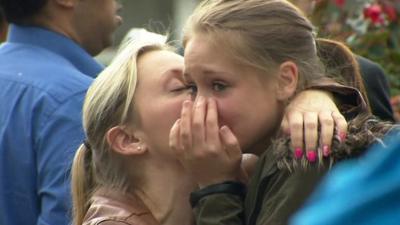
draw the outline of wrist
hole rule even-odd
[[[217,194],[229,194],[236,195],[242,198],[244,198],[246,194],[246,188],[245,184],[242,183],[237,181],[227,181],[223,182],[206,186],[198,190],[191,193],[190,196],[190,202],[192,207],[195,207],[200,200],[205,197],[210,195]]]

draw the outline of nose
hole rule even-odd
[[[201,98],[206,102],[209,102],[209,100],[213,100],[217,106],[218,104],[218,103],[217,99],[212,96],[206,95],[196,95],[194,99],[191,100],[194,102],[195,105]]]
[[[194,96],[194,97],[193,101],[195,105],[202,97],[206,102],[207,100],[207,98],[201,95],[198,95]]]

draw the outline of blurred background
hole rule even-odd
[[[107,49],[97,56],[98,60],[107,65],[113,56],[117,47],[124,36],[131,28],[138,27],[144,27],[156,32],[163,33],[168,32],[173,40],[176,40],[182,38],[180,36],[183,24],[186,19],[198,3],[198,0],[118,0],[124,6],[120,14],[124,20],[123,24],[116,30],[114,44],[111,48]],[[0,42],[4,41],[6,36],[6,25],[0,16],[1,21],[0,24]]]
[[[324,37],[341,41],[347,44],[356,54],[364,56],[381,65],[385,72],[390,85],[391,101],[394,111],[395,117],[400,118],[400,0],[290,0],[300,7],[309,17],[317,28],[319,37]]]
[[[319,37],[325,37],[341,41],[345,43],[356,53],[372,60],[380,64],[385,71],[391,87],[392,102],[395,111],[400,114],[400,0],[290,0],[305,12],[317,27]],[[123,6],[121,14],[124,19],[124,24],[116,31],[114,46],[104,51],[96,58],[104,64],[108,64],[115,54],[115,50],[123,37],[131,28],[138,27],[144,27],[156,32],[163,33],[168,32],[173,40],[178,40],[177,44],[181,38],[181,32],[184,22],[193,10],[200,0],[120,0]],[[5,40],[7,25],[2,21],[0,27],[0,42]]]

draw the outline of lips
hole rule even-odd
[[[123,19],[120,15],[120,14],[122,10],[122,5],[119,3],[118,2],[117,9],[115,14],[115,16],[116,14],[115,19],[118,25],[121,25],[123,23]]]
[[[117,15],[116,14],[115,19],[118,25],[121,25],[123,22],[123,18],[121,16]]]

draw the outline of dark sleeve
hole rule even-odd
[[[288,224],[289,219],[303,204],[314,189],[316,185],[322,177],[325,171],[311,170],[307,172],[298,172],[290,173],[283,170],[278,170],[271,178],[268,186],[263,189],[264,193],[262,197],[263,199],[261,208],[255,225],[281,225]]]
[[[393,111],[390,102],[390,93],[389,84],[385,74],[381,67],[377,64],[365,58],[359,56],[357,58],[360,68],[361,73],[367,94],[371,109],[373,114],[383,120],[394,121]]]
[[[195,218],[196,225],[240,225],[244,224],[244,201],[245,189],[244,185],[237,182],[225,182],[227,183],[215,184],[196,191],[191,194],[191,202]]]

